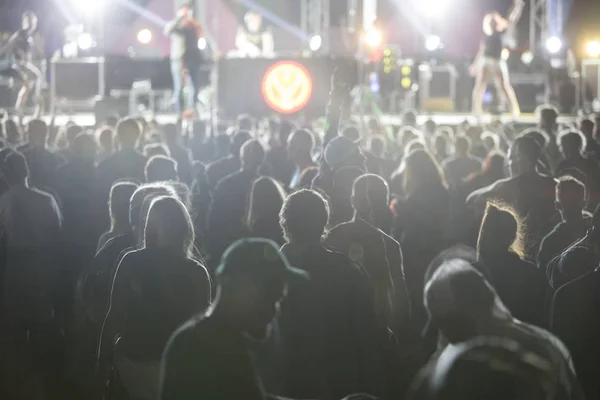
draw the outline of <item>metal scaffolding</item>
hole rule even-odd
[[[534,51],[542,44],[548,36],[548,0],[531,0],[530,5],[530,28],[529,35],[530,49]]]
[[[321,51],[326,52],[329,50],[330,10],[330,0],[302,0],[301,7],[301,28],[308,39],[316,35],[321,36],[322,42]]]

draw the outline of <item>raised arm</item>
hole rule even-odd
[[[187,13],[188,12],[181,12],[179,13],[178,13],[175,19],[171,21],[165,26],[164,31],[165,36],[170,36],[177,28],[180,23],[185,17]]]
[[[15,44],[16,40],[18,36],[18,33],[14,33],[10,38],[6,44],[1,48],[0,49],[0,56],[3,55],[4,55],[12,50]]]
[[[508,22],[510,25],[514,24],[518,22],[522,14],[525,4],[526,3],[522,0],[515,0],[514,8],[513,9],[508,18]]]

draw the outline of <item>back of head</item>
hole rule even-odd
[[[254,120],[250,115],[244,114],[243,115],[239,115],[237,119],[237,126],[239,130],[243,130],[248,131],[250,132],[254,130]]]
[[[499,202],[489,202],[486,207],[479,234],[477,249],[479,260],[512,251],[522,257],[523,253],[523,225],[516,213],[510,206]]]
[[[174,124],[166,124],[163,128],[162,132],[163,136],[164,139],[167,144],[171,145],[176,143],[178,139],[178,130],[176,125]]]
[[[510,166],[513,174],[517,174],[535,169],[537,162],[541,155],[542,149],[537,141],[529,135],[521,135],[515,139],[511,147],[509,158]]]
[[[76,138],[81,134],[84,133],[84,129],[80,126],[76,125],[72,125],[66,128],[65,135],[67,146],[72,149]]]
[[[193,226],[189,212],[180,200],[175,197],[169,196],[160,196],[153,199],[149,208],[144,233],[144,247],[148,249],[159,249],[167,251],[180,256],[186,257],[191,255],[194,241],[194,231]]]
[[[548,105],[541,106],[539,112],[540,126],[546,130],[553,129],[556,125],[559,113],[555,107]]]
[[[387,147],[385,139],[382,135],[376,134],[370,136],[368,140],[367,146],[370,152],[377,157],[383,158],[387,150]]]
[[[129,218],[132,229],[139,234],[145,225],[145,216],[152,200],[157,197],[162,196],[176,196],[175,191],[169,186],[165,184],[156,183],[152,184],[144,184],[137,188],[130,200],[129,213]]]
[[[288,149],[292,156],[295,156],[299,153],[305,153],[301,155],[311,154],[315,145],[315,139],[313,135],[310,131],[304,129],[300,129],[293,132],[290,137],[288,141]]]
[[[273,179],[266,177],[259,177],[253,184],[248,205],[248,227],[252,227],[257,220],[262,219],[277,220],[280,211],[283,205],[286,195],[285,191],[281,185]]]
[[[348,125],[342,129],[341,135],[348,138],[349,139],[354,142],[358,142],[361,138],[361,134],[358,128],[354,125]]]
[[[48,133],[48,127],[46,123],[42,120],[38,119],[34,119],[28,123],[27,133],[29,141],[35,146],[44,147],[46,146],[46,144]]]
[[[595,123],[593,120],[589,119],[585,119],[580,122],[580,129],[582,133],[583,133],[588,140],[593,138]]]
[[[430,280],[426,283],[424,291],[424,302],[434,326],[438,328],[451,343],[455,343],[467,340],[478,335],[477,326],[482,323],[497,319],[507,319],[512,317],[501,302],[495,291],[485,279],[482,274],[473,268],[467,261],[455,259],[446,261],[436,270]]]
[[[581,154],[586,145],[586,138],[581,132],[577,131],[564,131],[559,134],[558,139],[559,146],[561,151],[565,157],[571,157],[576,156]]]
[[[457,155],[461,156],[465,156],[469,155],[471,148],[471,143],[470,139],[466,136],[458,136],[456,139],[455,146],[455,150]]]
[[[311,190],[301,190],[288,196],[283,205],[280,215],[280,222],[283,229],[286,241],[290,243],[313,243],[316,241],[320,241],[325,233],[325,229],[329,222],[330,210],[328,202],[322,195],[315,191]]]
[[[402,123],[404,126],[415,127],[416,127],[417,123],[417,115],[415,111],[413,110],[408,110],[403,113],[402,118]]]
[[[512,399],[517,400],[544,400],[553,398],[559,379],[559,368],[549,360],[531,352],[521,344],[507,338],[493,337],[481,337],[471,341],[447,348],[438,359],[426,382],[429,400],[477,400],[481,399],[496,400]]]
[[[146,157],[161,156],[170,157],[170,153],[168,149],[164,144],[160,143],[151,143],[146,145],[145,145],[143,149],[143,153]]]
[[[263,146],[256,140],[250,140],[245,143],[242,147],[240,152],[240,156],[242,167],[249,170],[258,169],[263,162],[264,161],[265,153]]]
[[[129,215],[130,202],[133,195],[138,187],[138,185],[132,182],[128,182],[116,182],[111,188],[109,200],[109,207],[112,225],[113,230],[116,225],[126,226],[130,224]]]
[[[96,139],[99,146],[104,149],[108,150],[112,150],[114,143],[114,129],[109,126],[105,126],[96,131]]]
[[[288,120],[283,120],[279,123],[277,135],[278,143],[280,145],[281,145],[285,146],[287,142],[289,137],[296,128],[295,124],[292,121]]]
[[[173,180],[178,180],[177,165],[176,161],[168,157],[162,156],[152,156],[147,162],[145,168],[145,176],[147,182],[157,182]]]
[[[238,159],[241,155],[241,149],[244,144],[248,141],[252,139],[250,132],[246,130],[238,130],[233,136],[230,146],[230,154]]]
[[[72,144],[72,152],[74,156],[83,161],[94,164],[96,157],[96,142],[94,138],[91,134],[81,133],[75,139]]]
[[[16,152],[10,152],[6,157],[3,162],[1,166],[2,175],[10,186],[17,185],[25,184],[29,175],[29,169],[25,158],[22,153]]]
[[[406,193],[410,195],[422,188],[433,187],[445,187],[446,185],[445,180],[439,166],[430,153],[424,150],[416,150],[409,153],[405,160],[404,188]]]
[[[20,142],[22,136],[20,127],[18,123],[12,119],[7,119],[4,123],[4,127],[7,141],[12,144],[16,144]]]
[[[356,179],[353,184],[352,199],[353,205],[356,210],[360,212],[368,212],[376,210],[387,209],[389,201],[389,188],[387,182],[379,176],[374,174],[364,174]]]
[[[559,180],[556,186],[556,200],[563,212],[577,215],[578,213],[580,216],[585,205],[586,195],[586,189],[584,184],[572,177],[568,176],[559,179]]]
[[[142,134],[142,128],[140,124],[136,119],[132,118],[125,118],[118,122],[116,129],[116,133],[118,142],[123,149],[131,149],[135,147],[140,139]]]

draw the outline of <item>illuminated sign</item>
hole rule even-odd
[[[291,114],[299,111],[304,108],[310,99],[312,92],[312,79],[307,69],[298,63],[291,61],[281,61],[270,67],[264,76],[262,84],[262,91],[266,104],[275,111],[284,114]]]

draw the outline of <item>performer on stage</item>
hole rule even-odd
[[[474,114],[480,116],[483,112],[483,100],[489,80],[494,79],[498,94],[502,98],[507,99],[513,116],[520,116],[520,110],[517,98],[509,79],[508,66],[501,56],[503,49],[503,38],[506,30],[518,21],[522,13],[525,4],[523,0],[515,0],[514,9],[506,20],[497,12],[488,14],[484,17],[483,24],[484,38],[481,44],[479,52],[474,62],[471,67],[471,74],[476,76],[476,83],[473,92],[473,110]]]
[[[33,93],[34,97],[35,109],[34,117],[39,117],[41,110],[41,87],[43,79],[43,75],[37,67],[32,64],[32,53],[35,47],[33,36],[37,29],[37,18],[34,13],[27,11],[22,16],[22,25],[20,29],[11,36],[9,40],[0,51],[0,57],[2,57],[2,65],[0,73],[4,75],[10,76],[20,83],[21,87],[16,101],[15,108],[19,115],[23,115],[23,110]]]
[[[274,39],[271,30],[263,24],[261,15],[250,10],[244,17],[244,24],[239,27],[236,38],[236,46],[241,57],[271,57],[274,53]]]
[[[183,90],[186,77],[190,80],[193,88],[190,92],[188,99],[188,106],[191,110],[195,110],[196,105],[201,87],[200,80],[200,69],[205,60],[202,52],[199,48],[199,39],[203,37],[203,31],[200,25],[193,15],[193,9],[191,4],[186,4],[178,11],[176,19],[167,24],[164,31],[166,35],[171,36],[171,67],[173,79],[174,93],[173,103],[177,109],[178,114],[186,111],[183,96]]]

